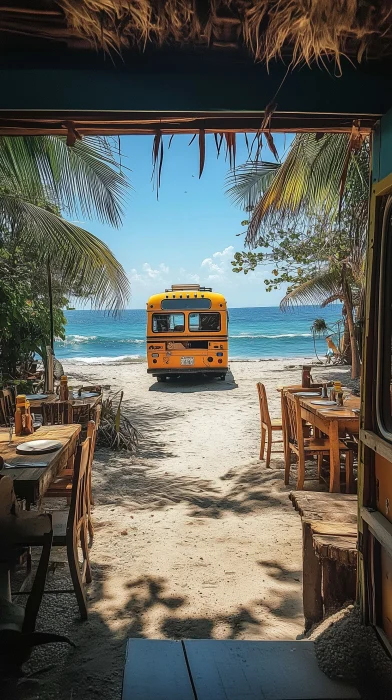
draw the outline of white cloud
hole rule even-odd
[[[208,275],[207,280],[211,280],[222,279],[231,268],[231,261],[234,251],[234,246],[227,246],[224,250],[213,253],[212,257],[206,258],[201,262],[201,267],[206,269],[209,274]]]
[[[157,269],[153,269],[149,263],[145,262],[142,267],[143,271],[144,271],[145,275],[151,279],[155,279],[160,277],[169,273],[169,267],[164,264],[165,263],[160,263]]]
[[[170,271],[168,266],[163,262],[159,264],[157,268],[153,268],[149,262],[144,262],[140,271],[133,267],[130,272],[130,278],[131,282],[140,284],[145,286],[153,281],[156,282],[167,283],[167,277]]]

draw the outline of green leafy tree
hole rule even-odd
[[[2,273],[0,277],[0,369],[3,375],[16,378],[19,369],[27,366],[36,352],[45,359],[46,349],[50,335],[51,321],[45,275],[42,275],[42,267],[37,259],[27,254],[25,250],[17,247],[11,251],[3,245],[0,249],[0,262]],[[55,283],[53,297],[53,322],[55,335],[64,339],[66,319],[62,310],[67,301],[59,285]]]
[[[351,348],[353,376],[358,376],[360,367],[355,325],[355,309],[359,307],[364,283],[364,258],[366,239],[368,206],[369,154],[368,142],[362,142],[358,151],[353,153],[349,135],[324,135],[320,138],[314,134],[301,134],[296,136],[283,164],[247,163],[228,176],[228,192],[234,202],[251,212],[250,220],[246,222],[246,243],[252,250],[235,253],[232,271],[247,274],[260,265],[272,266],[272,275],[264,281],[268,292],[285,284],[289,286],[281,304],[282,309],[297,304],[319,304],[323,306],[337,300],[341,300],[347,321]]]
[[[111,309],[120,309],[124,306],[129,295],[129,283],[122,267],[105,244],[88,231],[61,216],[60,211],[68,217],[96,218],[112,226],[119,226],[121,222],[122,206],[128,186],[127,178],[121,173],[106,140],[95,138],[77,141],[73,147],[68,147],[64,136],[12,137],[2,136],[0,140],[0,229],[11,235],[16,231],[20,244],[34,242],[38,258],[45,264],[48,258],[56,261],[64,282],[72,286],[81,285],[95,305]]]
[[[15,373],[17,360],[25,360],[35,351],[44,357],[46,348],[54,334],[63,337],[65,320],[62,310],[69,296],[78,296],[98,307],[116,311],[124,307],[129,294],[129,283],[122,267],[105,244],[87,230],[67,220],[64,216],[79,218],[96,218],[113,226],[120,226],[123,202],[129,185],[112,154],[109,142],[104,139],[94,138],[79,141],[71,148],[66,145],[65,138],[54,136],[0,138],[0,303],[2,314],[0,325],[0,347],[3,365]]]

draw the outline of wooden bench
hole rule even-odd
[[[128,643],[123,683],[122,700],[344,700],[358,700],[360,696],[356,689],[345,683],[327,678],[317,664],[313,643],[308,641],[286,641],[188,640],[180,641],[137,639],[129,639]]]
[[[357,550],[357,499],[355,495],[343,494],[299,492],[291,492],[289,497],[302,519],[303,541],[303,603],[306,632],[314,624],[343,605],[345,602],[354,600],[356,596]]]

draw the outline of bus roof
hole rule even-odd
[[[226,298],[221,294],[210,291],[188,289],[176,289],[176,291],[167,291],[153,295],[148,299],[147,306],[148,309],[161,309],[161,302],[166,299],[174,300],[177,299],[199,299],[203,298],[211,300],[211,309],[226,309]]]

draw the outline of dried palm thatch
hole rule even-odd
[[[128,451],[132,451],[136,450],[138,444],[139,436],[138,432],[129,419],[124,414],[121,410],[123,395],[123,391],[114,394],[103,400],[102,405],[101,419],[97,435],[97,443],[99,446],[108,447],[113,450],[119,450],[124,449]],[[117,398],[119,402],[115,406]]]
[[[348,40],[356,40],[358,61],[359,61],[371,40],[390,31],[392,8],[390,0],[257,0],[246,12],[244,27],[245,38],[257,58],[263,59],[267,62],[273,58],[281,56],[283,48],[289,44],[292,48],[292,64],[295,65],[302,61],[307,63],[323,61],[323,57],[333,57],[340,66],[340,55],[346,53]]]
[[[222,35],[222,26],[232,25],[235,39],[241,38],[249,47],[257,60],[263,60],[267,63],[289,49],[292,66],[301,61],[309,63],[331,57],[339,63],[341,55],[348,52],[351,57],[356,53],[359,61],[369,45],[379,42],[380,37],[384,39],[382,50],[391,43],[392,3],[388,0],[208,0],[202,3],[193,0],[104,0],[56,0],[63,10],[69,28],[73,33],[108,51],[118,51],[131,45],[144,48],[148,42],[162,44],[167,41],[196,43],[202,41],[209,44],[212,37]]]

